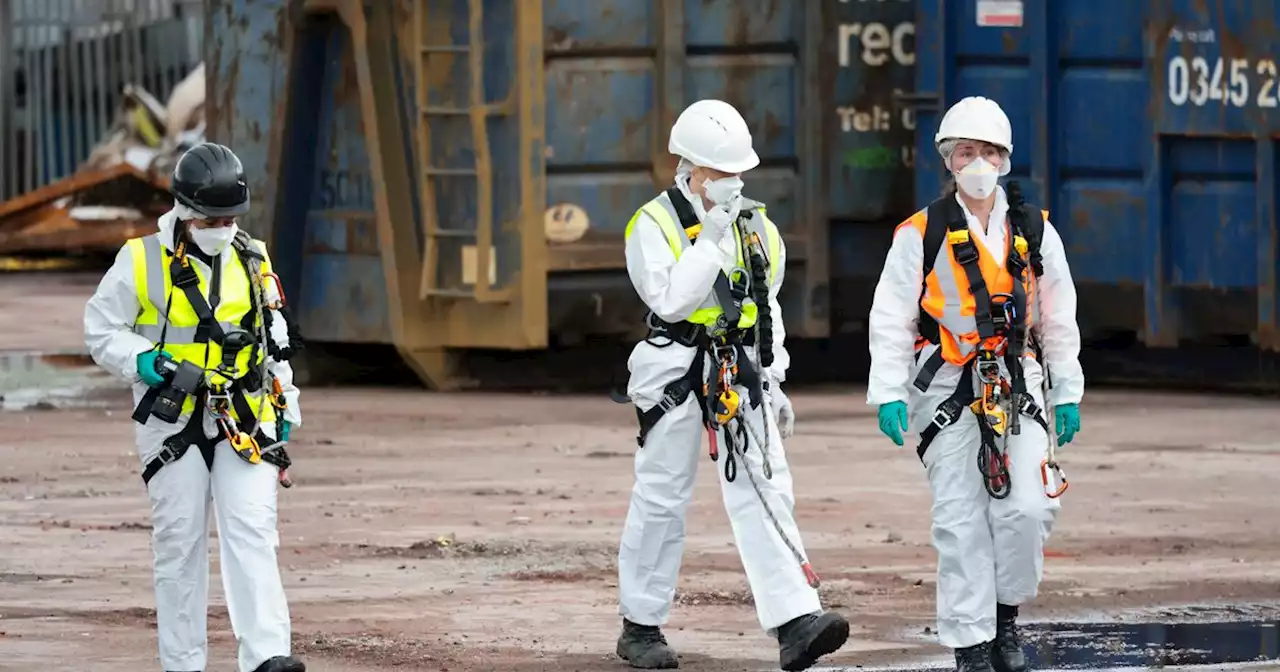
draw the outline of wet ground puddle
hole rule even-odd
[[[1160,623],[1088,623],[1028,624],[1023,628],[1028,653],[1034,668],[1081,669],[1144,668],[1189,665],[1221,665],[1280,659],[1280,621],[1244,621],[1238,622],[1164,624]]]
[[[1031,669],[1043,672],[1054,670],[1140,670],[1187,666],[1202,669],[1224,669],[1228,666],[1246,670],[1266,661],[1280,661],[1280,621],[1237,621],[1200,623],[1030,623],[1021,627]],[[936,663],[880,667],[836,668],[812,668],[812,672],[875,672],[931,672],[954,669],[950,661]],[[1263,669],[1280,669],[1278,664]]]

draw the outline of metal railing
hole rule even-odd
[[[163,105],[178,82],[200,63],[204,20],[202,0],[0,0],[0,172],[0,200],[6,200],[72,174],[113,126],[126,83],[141,86]]]

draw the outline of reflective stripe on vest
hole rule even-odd
[[[658,225],[662,231],[677,261],[684,250],[693,245],[689,234],[682,228],[675,208],[667,194],[664,192],[640,208],[627,224],[625,238],[630,238],[634,226],[642,213],[649,215]],[[769,283],[775,283],[777,275],[777,266],[773,262],[781,254],[781,238],[778,229],[766,215],[766,209],[762,206],[756,209],[758,216],[746,220],[748,232],[757,234],[764,243],[769,259]],[[723,310],[712,291],[687,321],[704,326],[714,327]],[[758,315],[758,309],[749,295],[742,303],[742,313],[737,326],[743,329],[754,326]],[[740,239],[736,244],[737,253],[736,264],[749,270]]]
[[[140,314],[135,321],[132,331],[158,345],[163,331],[163,349],[177,362],[190,361],[206,369],[214,369],[222,360],[222,347],[211,340],[206,343],[195,341],[199,319],[183,291],[173,287],[170,272],[172,253],[161,244],[158,233],[130,240],[127,245],[130,249]],[[224,255],[235,255],[229,259],[218,258],[213,263],[224,263],[220,277],[219,302],[212,314],[225,332],[241,330],[241,322],[252,309],[251,288],[238,253],[229,247]],[[241,378],[250,371],[251,346],[237,354],[234,378]],[[193,264],[201,295],[208,297],[210,277],[197,265]],[[261,422],[273,422],[276,416],[273,405],[266,403],[262,412]],[[244,392],[256,414],[261,393]],[[183,414],[194,411],[194,399],[189,397],[184,404]],[[260,364],[266,355],[265,347],[259,347],[254,365]],[[262,272],[270,272],[269,260],[262,264]],[[255,240],[256,245],[265,252],[265,244]],[[261,328],[255,319],[254,330]]]
[[[955,258],[951,243],[944,240],[938,251],[932,271],[924,280],[924,291],[919,302],[920,308],[938,323],[941,354],[946,362],[960,366],[973,359],[982,342],[975,317],[976,305],[964,268]],[[1013,237],[1006,220],[1005,246],[997,256],[987,249],[977,235],[970,236],[979,254],[978,265],[990,294],[1012,293],[1015,280],[1005,267]],[[1032,272],[1025,268],[1021,280],[1027,296],[1027,328],[1038,321],[1038,308],[1035,294],[1036,288]],[[927,211],[921,210],[901,225],[915,228],[924,240],[927,225]],[[985,345],[993,349],[1002,349],[1005,339],[998,337]]]

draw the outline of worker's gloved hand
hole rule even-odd
[[[155,349],[139,354],[136,361],[138,374],[143,383],[151,387],[158,387],[164,384],[165,380],[163,376],[158,369],[157,365],[157,361],[162,352]]]
[[[776,383],[771,383],[770,388],[770,405],[774,415],[774,420],[782,439],[789,439],[793,434],[795,416],[792,404],[787,396]]]
[[[702,226],[699,236],[699,240],[707,240],[712,243],[719,243],[730,229],[733,221],[733,217],[730,206],[722,205],[717,205],[706,212],[706,216],[702,219]]]
[[[901,401],[896,401],[879,406],[878,419],[880,431],[888,437],[898,446],[904,445],[903,434],[908,428],[907,404]]]
[[[1078,404],[1073,403],[1059,405],[1055,407],[1055,426],[1057,433],[1058,445],[1062,446],[1071,442],[1081,426],[1081,422]]]
[[[283,442],[287,442],[290,440],[291,428],[291,424],[288,420],[282,419],[280,421],[280,427],[279,440]]]

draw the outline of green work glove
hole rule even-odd
[[[283,442],[289,442],[291,430],[291,425],[288,420],[280,419],[280,435],[279,440]]]
[[[138,373],[143,383],[151,387],[158,387],[164,384],[165,380],[164,376],[158,371],[157,364],[157,360],[162,352],[158,350],[150,350],[139,355],[136,360]]]
[[[908,428],[907,405],[899,400],[879,406],[878,419],[880,431],[892,440],[898,446],[904,445],[903,434]]]
[[[1065,445],[1071,442],[1081,426],[1080,414],[1078,404],[1073,403],[1059,405],[1055,407],[1055,427],[1058,434],[1058,445]]]

